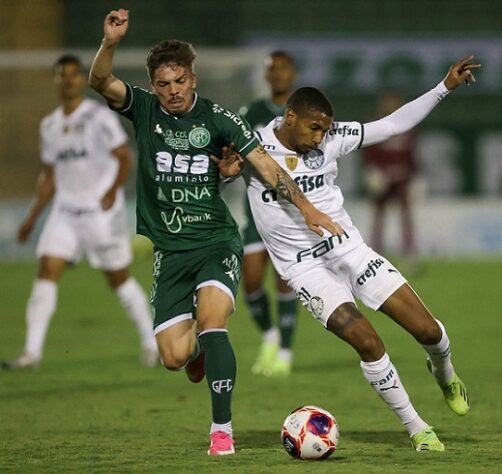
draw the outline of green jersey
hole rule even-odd
[[[245,118],[248,123],[256,130],[265,126],[276,117],[284,114],[286,106],[285,104],[281,106],[275,104],[267,99],[261,99],[253,102],[247,106],[242,107],[239,111],[240,115]]]
[[[219,193],[220,176],[217,165],[209,158],[211,154],[219,156],[223,146],[234,143],[239,153],[245,155],[260,144],[247,123],[236,114],[211,101],[194,95],[194,104],[189,111],[179,117],[171,115],[162,108],[156,96],[143,89],[126,84],[127,94],[124,105],[118,112],[134,122],[139,157],[137,179],[137,232],[148,237],[158,249],[165,251],[190,250],[230,240],[238,234],[237,226]]]

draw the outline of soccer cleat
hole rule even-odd
[[[211,442],[210,447],[207,454],[211,456],[220,456],[233,454],[235,453],[234,446],[234,441],[232,437],[227,433],[223,431],[216,431],[210,435]]]
[[[159,353],[156,348],[144,347],[141,350],[140,358],[140,362],[142,366],[147,367],[154,367],[160,363]]]
[[[2,361],[1,367],[6,370],[31,369],[35,369],[39,367],[40,363],[40,359],[33,355],[29,353],[24,352],[16,358],[9,361]]]
[[[470,409],[470,401],[464,384],[456,374],[455,372],[451,383],[444,387],[440,387],[442,391],[447,404],[452,411],[461,416],[466,415]],[[427,358],[427,368],[432,374],[432,368],[430,360]]]
[[[281,377],[286,377],[290,375],[292,367],[292,363],[289,361],[285,361],[280,359],[276,359],[271,366],[268,371],[263,374],[274,378],[274,376]]]
[[[270,375],[272,367],[276,361],[276,356],[279,348],[277,343],[263,342],[260,347],[257,359],[251,369],[254,374]]]
[[[205,359],[204,352],[205,351],[201,350],[196,358],[190,362],[186,365],[185,369],[187,376],[191,382],[195,383],[199,383],[203,379],[205,375]]]
[[[438,438],[434,431],[432,426],[430,426],[412,436],[411,437],[411,442],[414,449],[419,452],[424,451],[432,451],[441,452],[445,451],[444,445]]]

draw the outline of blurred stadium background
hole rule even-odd
[[[89,64],[101,39],[103,18],[110,9],[120,6],[131,10],[131,24],[128,36],[119,49],[116,62],[118,76],[140,85],[148,87],[144,64],[146,50],[164,37],[177,37],[193,42],[198,53],[197,67],[200,93],[234,110],[267,92],[263,77],[263,56],[278,47],[295,55],[300,71],[297,85],[314,85],[325,91],[333,101],[337,120],[366,120],[372,119],[377,93],[396,87],[412,97],[432,87],[443,77],[452,61],[472,53],[483,65],[475,87],[462,88],[438,107],[419,129],[418,156],[422,186],[417,187],[417,238],[420,252],[425,255],[480,255],[502,253],[502,215],[499,210],[502,190],[502,118],[502,36],[501,32],[502,4],[499,0],[458,1],[354,0],[349,2],[320,0],[313,4],[299,0],[265,0],[245,1],[223,0],[148,1],[60,0],[1,0],[0,39],[1,116],[0,123],[0,258],[32,257],[34,248],[15,245],[15,231],[33,189],[40,166],[38,155],[38,129],[41,118],[58,104],[51,82],[51,64],[61,52],[77,52]],[[364,194],[360,155],[356,154],[341,163],[340,183],[347,196],[347,206],[364,234],[368,233],[369,213]],[[397,220],[391,218],[386,231],[389,248],[398,250]],[[239,189],[230,192],[234,213],[240,219]],[[129,197],[134,198],[134,182],[131,178],[128,187]]]

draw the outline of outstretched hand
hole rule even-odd
[[[111,11],[106,17],[104,23],[104,38],[107,42],[112,43],[118,43],[126,34],[128,27],[128,23],[129,11],[124,9],[120,9]]]
[[[328,231],[331,235],[342,236],[344,232],[343,228],[328,215],[320,211],[316,208],[312,206],[312,210],[308,214],[304,213],[305,221],[310,230],[318,235],[318,236],[323,237],[324,233],[324,230]]]
[[[450,67],[448,73],[444,79],[444,84],[450,91],[455,89],[463,83],[467,85],[476,82],[475,77],[470,69],[476,69],[481,67],[481,64],[475,64],[471,63],[474,57],[472,55],[459,61]]]
[[[232,142],[231,144],[222,148],[222,153],[221,158],[213,155],[210,156],[211,160],[217,164],[219,169],[220,174],[226,178],[237,176],[241,172],[243,168],[245,163],[243,157],[235,150],[235,146]]]

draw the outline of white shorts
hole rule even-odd
[[[36,252],[37,257],[48,256],[59,257],[76,264],[85,255],[90,265],[95,268],[110,271],[119,270],[127,267],[131,263],[132,257],[127,226],[127,221],[125,205],[121,202],[117,202],[109,211],[68,208],[55,204],[47,220],[37,245]]]
[[[319,265],[313,266],[292,279],[287,283],[293,288],[303,305],[325,326],[334,310],[344,303],[355,303],[354,296],[361,300],[364,304],[374,310],[378,310],[383,303],[400,287],[407,282],[402,275],[389,261],[377,253],[362,242],[348,252],[333,259],[325,261]]]

